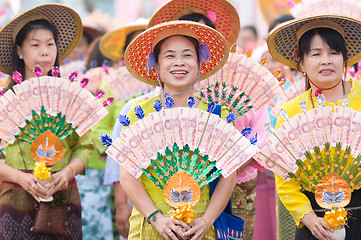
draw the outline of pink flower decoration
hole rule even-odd
[[[97,99],[101,99],[103,96],[104,98],[105,92],[106,94],[105,90],[102,89],[97,92],[96,97]]]
[[[114,100],[114,98],[108,98],[104,100],[103,105],[105,107],[109,106],[109,105],[113,104]]]
[[[89,79],[86,77],[85,77],[81,80],[80,85],[83,89],[84,88],[88,85]]]
[[[59,67],[55,66],[52,68],[52,74],[55,78],[56,77],[58,76],[60,71]]]
[[[40,77],[41,76],[43,71],[41,67],[37,65],[33,68],[33,73],[34,73],[36,77]]]
[[[20,72],[16,71],[14,71],[13,76],[13,80],[18,84],[20,84],[22,81],[22,76]]]
[[[207,17],[212,23],[216,22],[217,19],[216,12],[212,11],[213,10],[208,10],[207,13]]]
[[[0,88],[0,95],[3,96],[4,95],[4,91],[3,88]]]
[[[287,0],[288,4],[291,8],[295,7],[295,5],[296,5],[294,1],[290,0]]]
[[[78,76],[78,72],[76,71],[74,71],[70,74],[69,79],[70,82],[74,82],[77,78]]]
[[[109,74],[109,67],[105,64],[103,64],[102,68],[105,73],[108,74]]]

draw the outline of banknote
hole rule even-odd
[[[285,134],[279,127],[276,132],[269,137],[266,141],[273,150],[274,148],[275,153],[276,153],[283,157],[287,162],[291,163],[295,163],[296,161],[297,156],[296,152],[286,136],[286,132]]]
[[[249,143],[248,144],[244,149],[241,149],[234,155],[232,160],[228,161],[228,163],[222,171],[222,175],[226,178],[229,176],[240,167],[256,154],[259,150],[258,147]]]
[[[126,148],[125,144],[118,143],[116,148],[113,143],[106,151],[106,155],[107,154],[115,160],[125,169],[132,175],[137,178],[139,178],[142,174],[143,173],[141,168],[131,160],[132,158],[132,151]],[[115,141],[121,141],[118,137]]]
[[[219,116],[205,111],[200,111],[199,116],[197,119],[197,137],[196,135],[197,146],[199,147],[201,156],[202,155],[206,155],[208,153],[209,149],[213,136],[214,130],[215,132],[215,127],[218,122]]]
[[[23,116],[22,112],[23,110],[21,106],[22,105],[19,99],[12,90],[8,90],[4,95],[5,96],[0,97],[0,103],[3,107],[3,111],[5,111],[8,115],[12,117],[12,119],[18,126],[23,127],[25,126],[25,116]]]
[[[154,159],[157,158],[157,150],[154,143],[152,139],[153,133],[152,131],[150,119],[146,117],[135,122],[131,127],[133,130],[138,132],[140,138],[145,150],[147,153],[150,159]]]
[[[133,130],[131,126],[121,132],[120,137],[130,148],[135,155],[138,160],[143,164],[148,162],[151,158],[146,151],[141,139],[139,136],[138,132]],[[147,167],[144,165],[142,165],[142,167]]]
[[[21,102],[23,110],[23,114],[24,116],[27,120],[31,120],[32,118],[32,103],[31,105],[32,97],[30,90],[29,92],[30,86],[30,82],[28,81],[24,81],[20,84],[15,85],[14,84],[13,89],[15,93],[18,97],[20,102]]]
[[[80,137],[81,136],[87,132],[89,130],[98,122],[108,114],[108,111],[104,108],[100,108],[91,115],[84,121],[79,124],[77,129],[76,130]]]
[[[350,137],[351,119],[353,110],[351,108],[340,106],[335,106],[334,108],[333,121],[331,139],[331,143],[334,144],[337,142],[342,142],[343,146],[345,147],[349,145],[350,145],[350,140],[349,135]]]
[[[159,152],[164,155],[165,147],[167,145],[164,128],[164,126],[163,122],[161,118],[161,114],[159,112],[155,112],[148,115],[148,118],[150,121],[152,133],[152,139],[156,139],[153,141],[156,147],[158,153]]]
[[[231,124],[227,124],[224,120],[220,119],[218,125],[217,123],[216,128],[214,131],[214,137],[213,137],[211,146],[209,152],[210,161],[212,161],[218,159],[219,154],[225,151],[226,149],[225,144],[228,139],[232,137],[231,134],[238,134],[234,131],[236,130],[237,131]],[[228,141],[231,142],[231,139]]]
[[[279,154],[274,152],[269,146],[265,146],[257,156],[255,160],[260,163],[260,165],[270,170],[274,173],[276,174],[287,181],[289,181],[289,172],[292,172],[288,165],[284,162],[282,158]]]

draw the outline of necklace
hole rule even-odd
[[[321,91],[320,95],[321,93],[322,95],[322,90],[327,90],[331,89],[335,87],[341,82],[343,90],[343,96],[345,96],[345,91],[344,80],[343,82],[341,78],[340,81],[334,86],[330,88],[326,89],[321,89]],[[312,87],[310,90],[310,95],[309,93],[310,100],[312,104],[312,107],[315,108],[312,97],[313,96],[312,91]],[[317,98],[318,94],[316,96],[317,91],[320,90],[320,88],[316,91],[315,95]],[[317,87],[317,86],[313,84],[311,80],[309,79],[312,84]]]
[[[306,77],[313,86],[317,87],[317,89],[315,93],[315,97],[316,97],[320,94],[322,94],[322,91],[325,90],[329,90],[334,88],[339,85],[342,80],[342,78],[340,78],[340,79],[333,87],[327,88],[322,88],[318,87],[315,83],[313,83],[311,79],[306,75]]]

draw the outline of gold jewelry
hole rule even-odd
[[[75,172],[74,168],[70,165],[66,165],[66,167],[70,167],[72,171],[73,175],[72,179],[71,179],[72,181],[75,177]]]
[[[205,223],[208,231],[208,229],[209,229],[207,221],[202,217],[200,217]]]

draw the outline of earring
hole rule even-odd
[[[23,59],[23,56],[21,55],[20,54],[19,59]]]

